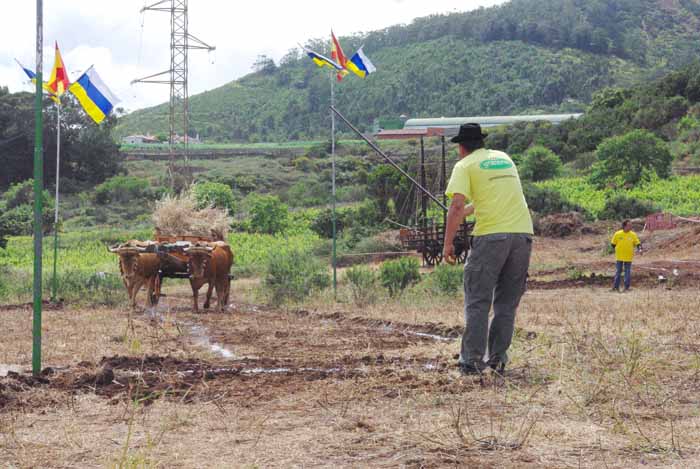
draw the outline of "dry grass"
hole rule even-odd
[[[209,208],[198,209],[193,196],[189,191],[175,196],[167,195],[156,203],[156,208],[153,215],[153,221],[157,231],[162,235],[169,236],[180,236],[184,235],[209,237],[213,235],[217,239],[226,239],[232,220],[225,209]]]
[[[236,304],[229,315],[190,315],[186,288],[164,299],[165,320],[153,322],[138,315],[131,330],[126,328],[126,310],[84,309],[45,312],[45,354],[47,365],[74,365],[80,360],[98,361],[102,355],[168,355],[203,358],[220,366],[316,368],[339,371],[318,374],[301,372],[202,380],[191,392],[200,398],[162,397],[145,406],[123,397],[107,399],[86,391],[76,393],[40,388],[24,396],[25,406],[0,412],[0,467],[287,467],[291,466],[567,468],[700,467],[700,353],[700,311],[696,289],[638,289],[626,295],[590,288],[527,292],[519,310],[509,372],[505,378],[488,374],[481,379],[461,377],[454,367],[459,342],[430,340],[382,326],[371,320],[408,324],[444,323],[445,327],[463,326],[461,297],[407,295],[396,301],[383,300],[360,309],[349,303],[333,304],[326,295],[306,304],[307,313],[266,309],[247,304],[256,300],[257,282],[245,279],[232,285]],[[29,310],[0,311],[5,325],[0,362],[29,366]],[[590,264],[601,254],[574,250],[596,244],[596,240],[567,240],[558,260],[551,246],[538,240],[536,259],[543,264],[567,261]],[[192,343],[182,323],[202,324],[214,341],[232,350],[235,358],[227,361]]]

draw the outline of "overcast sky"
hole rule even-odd
[[[216,47],[216,52],[190,50],[190,95],[223,85],[250,72],[252,63],[258,55],[265,54],[278,61],[289,49],[309,39],[327,37],[332,26],[337,36],[379,29],[396,24],[409,23],[415,18],[432,14],[467,10],[504,3],[505,0],[358,0],[351,1],[313,0],[246,1],[227,0],[189,0],[189,33]],[[169,12],[138,12],[143,6],[154,4],[156,0],[52,0],[44,2],[44,74],[48,75],[53,64],[53,43],[58,41],[64,61],[72,79],[77,78],[81,71],[93,64],[105,82],[120,99],[128,111],[167,101],[169,93],[167,85],[142,84],[130,85],[131,80],[169,69]],[[0,86],[8,86],[11,91],[32,90],[25,76],[14,61],[15,57],[28,68],[35,68],[35,0],[0,0],[3,12],[0,21]]]

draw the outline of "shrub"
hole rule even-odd
[[[8,190],[4,193],[2,198],[5,203],[5,208],[8,210],[12,209],[21,205],[29,205],[33,204],[33,179],[29,179],[25,181],[11,185]],[[49,196],[47,191],[45,196]]]
[[[323,142],[315,144],[309,149],[308,153],[308,157],[313,158],[325,158],[331,153],[332,149],[332,142],[329,140]],[[336,149],[337,151],[337,144]]]
[[[366,266],[357,266],[347,270],[345,274],[346,279],[349,281],[353,300],[355,304],[362,306],[376,302],[377,296],[377,277],[375,272]]]
[[[99,304],[112,306],[124,302],[126,298],[123,282],[118,274],[89,271],[91,270],[74,269],[76,270],[58,271],[58,296],[66,300],[91,304]],[[48,288],[51,284],[50,280],[45,277],[45,286]],[[146,290],[145,286],[142,291]]]
[[[344,230],[340,239],[339,244],[343,250],[357,252],[362,252],[357,250],[357,246],[361,244],[365,244],[368,239],[372,238],[376,231],[372,228],[360,225],[355,225]],[[372,247],[368,247],[371,250],[363,252],[375,252]]]
[[[5,282],[8,277],[8,273],[5,268],[0,267],[0,301],[4,302],[7,296],[9,291],[8,287]]]
[[[286,191],[285,198],[288,203],[294,207],[310,207],[325,204],[328,198],[327,193],[319,182],[299,181],[294,184]]]
[[[367,194],[367,190],[366,185],[355,184],[350,186],[340,187],[337,190],[337,200],[340,202],[356,202],[361,201],[365,198]]]
[[[431,278],[434,289],[442,293],[453,293],[460,290],[463,285],[463,276],[464,268],[460,265],[441,264],[436,267],[430,277]]]
[[[196,202],[198,209],[212,207],[226,209],[229,215],[234,215],[235,211],[235,199],[231,187],[225,184],[216,182],[202,182],[195,184],[192,188],[192,193]]]
[[[353,251],[357,253],[373,253],[396,252],[401,252],[403,249],[401,245],[386,238],[379,235],[369,236],[360,239],[355,245]]]
[[[330,277],[325,266],[317,259],[312,256],[307,250],[294,249],[287,252],[283,252],[271,257],[267,265],[264,283],[273,304],[281,304],[291,301],[300,301],[307,297],[310,293],[326,288],[330,285]]]
[[[332,209],[326,209],[319,212],[312,222],[311,229],[320,236],[326,238],[332,238]],[[346,210],[336,210],[336,234],[340,233],[344,227]]]
[[[6,243],[5,238],[8,236],[31,235],[33,232],[33,180],[26,180],[24,182],[12,185],[0,200],[0,248]],[[42,218],[42,229],[45,234],[52,229],[54,221],[54,199],[49,195],[48,191],[44,190],[42,194],[43,205]]]
[[[620,220],[628,218],[635,218],[642,217],[660,211],[660,208],[650,201],[637,199],[623,195],[617,195],[607,199],[604,207],[600,215],[600,219],[613,219]]]
[[[25,205],[33,206],[34,199],[33,192],[33,179],[29,179],[22,182],[11,185],[3,195],[0,201],[4,202],[5,210],[10,210],[17,207]],[[52,211],[54,201],[47,190],[42,191],[42,200],[44,209],[50,207]]]
[[[234,186],[236,189],[244,194],[252,193],[258,186],[258,181],[256,177],[251,175],[239,175],[234,177]]]
[[[417,259],[413,257],[405,257],[400,259],[384,262],[380,269],[380,277],[382,285],[389,290],[389,294],[393,297],[399,295],[410,285],[420,280],[419,263]]]
[[[354,228],[360,231],[359,236],[364,238],[371,230],[361,228],[373,227],[380,223],[377,205],[374,201],[366,200],[361,204],[351,208],[342,208],[336,210],[336,229],[338,234],[345,228]],[[311,224],[311,229],[320,236],[328,238],[332,238],[332,213],[331,209],[326,209],[319,212]],[[360,240],[355,240],[354,244]]]
[[[645,175],[656,173],[660,178],[666,178],[670,175],[671,169],[672,156],[665,142],[652,133],[646,130],[634,130],[624,135],[608,138],[601,143],[596,150],[597,161],[594,166],[590,180],[599,187],[604,187],[616,179],[627,185],[632,185],[641,181]]]
[[[142,200],[153,197],[153,193],[151,189],[151,184],[148,179],[130,176],[115,176],[108,179],[95,187],[94,192],[95,202],[100,205],[105,205],[116,202],[123,203]]]
[[[306,173],[312,171],[316,169],[316,164],[309,158],[305,156],[301,156],[291,161],[297,171],[298,170]]]
[[[246,199],[249,217],[248,222],[248,230],[252,232],[270,234],[276,234],[282,232],[287,228],[289,215],[287,205],[283,204],[277,196],[266,195],[250,194]]]
[[[562,170],[562,163],[560,159],[554,152],[543,146],[538,145],[530,148],[524,153],[520,169],[520,174],[524,179],[528,179],[532,181],[540,181],[553,178],[559,175]]]
[[[529,208],[539,214],[544,215],[574,211],[578,211],[583,212],[583,209],[566,201],[559,192],[553,189],[538,187],[530,183],[525,182],[523,185],[524,194]]]

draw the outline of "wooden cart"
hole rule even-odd
[[[432,266],[442,263],[443,258],[442,254],[444,241],[444,225],[433,225],[425,227],[405,228],[400,230],[400,238],[402,245],[405,249],[415,250],[422,254],[425,264]],[[465,263],[469,248],[469,239],[474,226],[474,222],[465,222],[460,227],[454,239],[455,254],[459,263]]]
[[[156,244],[149,246],[148,251],[158,254],[161,262],[158,278],[156,278],[152,300],[153,304],[157,304],[161,296],[165,296],[161,290],[164,278],[190,279],[189,264],[189,259],[184,249],[198,242],[213,242],[213,238],[197,236],[166,236],[155,234],[155,240]]]

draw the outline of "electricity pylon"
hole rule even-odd
[[[170,85],[169,117],[169,145],[171,165],[171,182],[174,182],[173,173],[176,138],[178,131],[182,129],[182,134],[184,149],[184,160],[187,167],[188,163],[189,121],[188,72],[188,50],[193,49],[212,51],[216,49],[192,35],[188,31],[188,0],[161,0],[141,9],[141,12],[152,11],[171,12],[170,57],[170,69],[162,72],[132,81],[132,83],[153,83]],[[178,124],[178,116],[180,116],[182,128]],[[169,75],[169,79],[165,79],[164,75]]]

